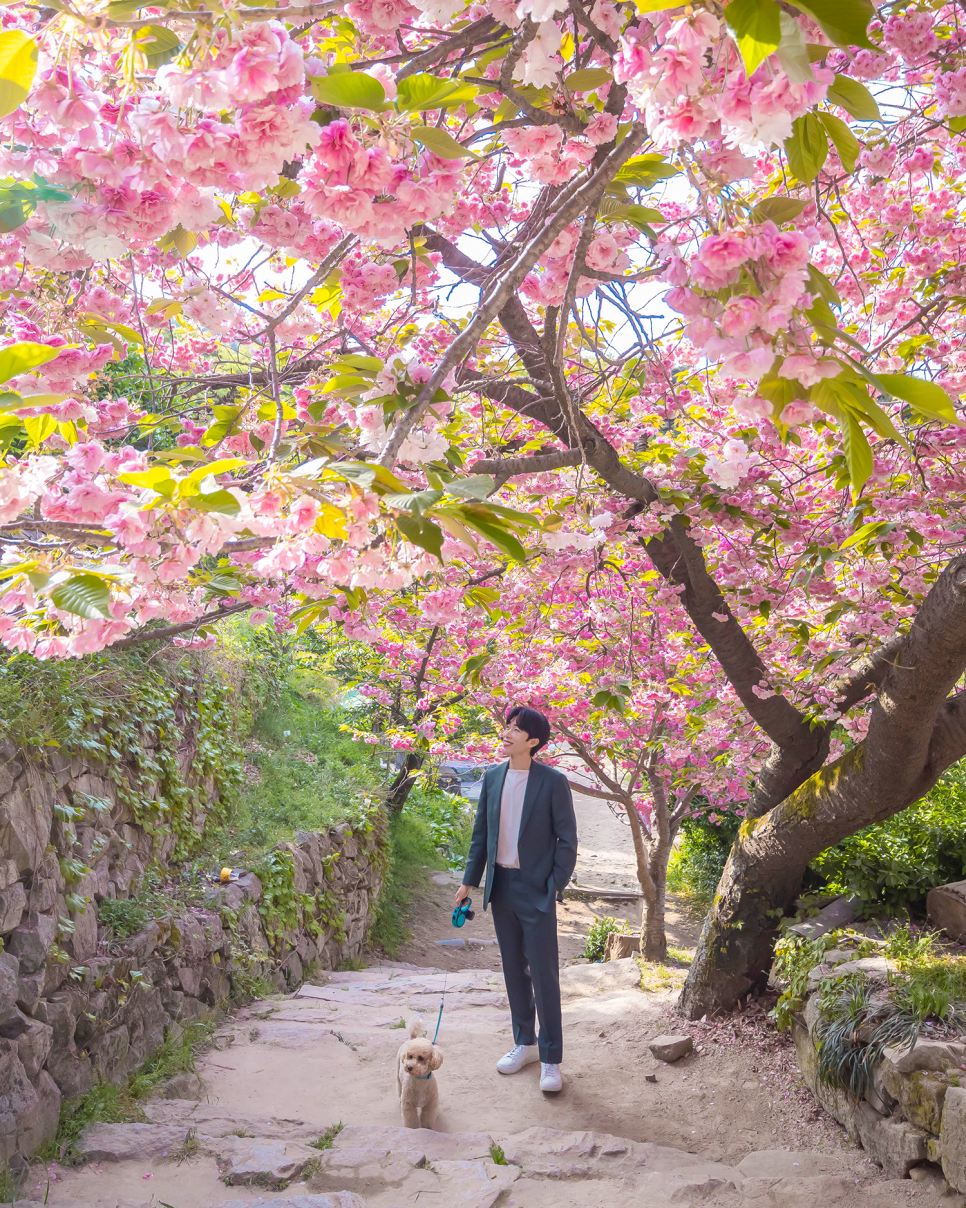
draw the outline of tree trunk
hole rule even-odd
[[[662,861],[659,857],[650,861],[650,877],[653,889],[651,893],[642,885],[644,893],[641,924],[640,943],[641,955],[648,961],[663,963],[667,956],[667,939],[665,927],[666,892],[666,860]]]
[[[646,837],[638,812],[631,801],[624,801],[624,808],[630,824],[635,854],[638,880],[643,894],[640,946],[641,954],[649,961],[662,962],[666,959],[667,947],[665,928],[665,901],[667,860],[670,852],[670,844],[661,842],[667,831],[666,827]]]
[[[392,781],[385,802],[387,810],[391,817],[398,815],[403,809],[413,786],[417,779],[417,774],[425,761],[425,757],[410,751],[406,756],[402,766]]]

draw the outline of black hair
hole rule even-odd
[[[533,749],[532,754],[538,753],[542,748],[548,744],[551,736],[551,728],[548,718],[537,710],[524,706],[517,706],[508,713],[506,720],[507,724],[516,721],[518,728],[526,733],[530,739],[537,738],[539,742],[537,747]]]

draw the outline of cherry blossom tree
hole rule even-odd
[[[0,642],[45,659],[144,641],[213,642],[212,624],[238,611],[273,612],[281,625],[339,624],[354,639],[380,634],[380,610],[451,591],[476,615],[461,651],[458,623],[443,622],[457,682],[485,693],[484,658],[498,651],[504,580],[479,584],[497,566],[546,569],[603,554],[706,648],[720,697],[736,701],[732,731],[746,736],[747,814],[683,996],[688,1014],[726,1008],[763,974],[775,921],[811,857],[843,835],[909,805],[966,749],[955,688],[966,665],[962,548],[963,188],[966,64],[959,8],[939,2],[876,11],[867,0],[708,0],[683,8],[619,2],[336,0],[274,8],[64,0],[51,10],[16,2],[3,8],[0,49],[4,176],[0,188],[0,304],[3,308],[0,517],[5,585]],[[627,743],[655,742],[646,709]],[[610,691],[618,682],[604,662],[590,678]],[[679,739],[667,719],[661,752]],[[643,674],[620,683],[646,694]]]

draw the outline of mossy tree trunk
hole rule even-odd
[[[386,808],[391,816],[398,814],[404,808],[409,795],[416,782],[426,759],[422,754],[415,752],[408,752],[403,763],[390,784],[386,798]]]
[[[680,1012],[691,1019],[732,1009],[741,998],[766,981],[778,921],[798,892],[804,871],[815,856],[865,826],[882,821],[915,803],[932,787],[947,768],[966,754],[966,692],[953,692],[966,667],[966,557],[953,560],[933,585],[908,634],[890,645],[888,665],[877,678],[866,738],[839,758],[806,777],[777,804],[744,822],[735,840],[679,1002]]]

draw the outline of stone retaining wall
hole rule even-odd
[[[844,1127],[852,1140],[860,1144],[891,1179],[909,1178],[911,1169],[929,1162],[940,1165],[950,1187],[966,1193],[966,1044],[921,1036],[913,1048],[887,1047],[874,1071],[872,1084],[861,1099],[819,1080],[818,1042],[820,1037],[819,993],[812,993],[803,1012],[796,1015],[792,1026],[800,1070],[809,1088],[822,1107]],[[820,975],[827,977],[855,971],[875,980],[884,980],[892,962],[877,957],[840,964],[834,970],[823,967],[814,970],[809,981],[816,986]]]
[[[252,872],[226,887],[199,884],[194,906],[172,904],[167,917],[153,919],[139,933],[112,942],[98,916],[103,900],[127,898],[150,863],[168,858],[176,842],[170,828],[139,826],[105,768],[55,753],[46,767],[26,759],[9,744],[0,744],[0,1093],[0,1162],[29,1156],[56,1134],[62,1098],[81,1096],[98,1081],[121,1081],[144,1063],[161,1045],[169,1028],[207,1016],[259,976],[281,989],[298,984],[307,966],[331,968],[360,955],[381,885],[384,865],[383,824],[355,827],[343,824],[323,833],[297,833],[295,842],[278,845],[292,856],[295,890],[301,895],[299,928],[267,934],[259,904],[264,887]],[[214,785],[190,777],[195,751],[191,740],[176,754],[185,779],[198,791],[199,800],[213,804]],[[193,823],[203,829],[204,806]]]

